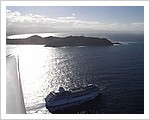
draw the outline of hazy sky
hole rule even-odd
[[[51,7],[53,6],[35,7],[31,7],[27,6],[27,7],[20,6],[20,7],[16,6],[10,7],[12,6],[8,6],[6,11],[7,13],[7,33],[13,32],[17,32],[21,30],[23,32],[61,32],[65,31],[80,32],[78,31],[87,32],[105,31],[111,32],[109,31],[126,32],[143,32],[144,30],[144,7],[142,6],[112,6],[114,7],[108,6],[69,6],[67,7],[63,6],[55,7],[57,6]]]

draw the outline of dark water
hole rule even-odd
[[[42,82],[43,86],[47,86],[53,88],[58,88],[59,85],[63,85],[66,89],[90,83],[95,84],[99,86],[102,94],[95,99],[87,102],[79,106],[74,106],[67,109],[60,110],[53,113],[65,113],[67,114],[72,113],[76,113],[83,114],[81,113],[97,114],[101,113],[106,114],[144,114],[144,39],[143,35],[108,35],[107,37],[114,41],[119,41],[124,43],[120,45],[101,47],[85,47],[81,46],[75,47],[69,47],[57,48],[53,49],[53,52],[49,52],[51,48],[42,48],[47,50],[49,55],[53,53],[53,58],[47,57],[43,57],[45,60],[44,64],[42,61],[42,69],[48,68],[44,72],[47,76],[48,81],[46,82]],[[46,92],[49,93],[49,91],[45,89],[40,90],[43,92],[37,91],[39,92],[35,94],[41,93],[39,94],[44,93],[44,96],[46,96]],[[29,100],[25,100],[28,108],[30,108]],[[55,61],[55,66],[51,64]],[[29,99],[27,94],[25,99]],[[49,86],[48,82],[52,83]],[[33,103],[31,106],[34,106]],[[36,108],[33,109],[36,111]]]
[[[73,75],[71,79],[72,82],[74,83],[80,84],[84,81],[88,82],[86,83],[91,83],[96,84],[101,87],[102,91],[102,96],[100,96],[94,100],[89,102],[88,103],[83,105],[78,109],[77,109],[70,111],[70,110],[66,112],[62,111],[59,111],[59,113],[63,112],[64,113],[100,113],[120,113],[124,114],[135,113],[144,113],[144,95],[143,97],[144,91],[144,66],[143,62],[144,58],[143,53],[143,40],[139,41],[136,42],[138,43],[128,43],[128,45],[121,45],[109,47],[94,47],[78,48],[70,49],[69,47],[69,51],[72,55],[73,53],[74,58],[73,60],[77,62],[70,67],[76,71]]]

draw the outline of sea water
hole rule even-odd
[[[42,45],[7,45],[6,53],[14,55],[19,56],[21,80],[22,84],[25,105],[27,113],[32,114],[38,113],[39,114],[47,114],[51,113],[45,108],[45,103],[44,99],[50,91],[57,90],[61,86],[67,89],[84,85],[91,83],[99,86],[102,94],[95,99],[82,104],[81,106],[76,106],[71,109],[67,110],[56,111],[55,113],[74,113],[105,114],[144,114],[144,35],[118,34],[109,34],[104,36],[112,41],[116,42],[120,42],[123,44],[118,45],[102,47],[97,46],[93,46],[85,47],[87,46],[64,47],[45,47]],[[101,37],[97,34],[92,36]]]

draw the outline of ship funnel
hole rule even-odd
[[[66,91],[65,90],[63,87],[59,87],[59,91],[62,92]]]

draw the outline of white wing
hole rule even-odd
[[[9,54],[6,58],[6,114],[24,114],[26,113],[25,108],[24,102],[22,89],[20,77],[19,64],[19,59],[18,59],[14,56],[10,56]]]

